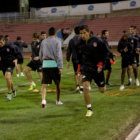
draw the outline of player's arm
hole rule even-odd
[[[56,53],[56,58],[55,56],[57,64],[59,70],[59,74],[63,73],[62,72],[63,65],[63,61],[62,48],[61,42],[60,41],[57,43],[56,50],[57,48]]]
[[[70,40],[68,46],[66,54],[67,66],[69,69],[70,65],[70,59],[72,52],[72,44],[73,46],[72,40]]]

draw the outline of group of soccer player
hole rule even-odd
[[[83,25],[81,26],[77,26],[74,30],[76,35],[70,41],[67,50],[67,54],[66,56],[68,69],[70,65],[70,59],[72,55],[72,60],[74,71],[74,75],[76,83],[76,91],[80,91],[80,93],[84,93],[84,96],[87,107],[87,111],[86,116],[89,117],[93,114],[92,108],[91,104],[89,90],[90,92],[91,87],[90,86],[93,79],[98,87],[100,92],[105,92],[106,88],[106,85],[112,85],[109,81],[112,70],[112,64],[115,64],[114,56],[116,56],[110,50],[109,45],[107,40],[109,36],[109,31],[107,30],[102,30],[101,35],[95,36],[91,34],[87,25]],[[131,71],[131,69],[133,69],[135,80],[136,87],[137,86],[139,86],[138,73],[139,60],[140,46],[140,37],[137,35],[136,26],[130,26],[130,33],[126,32],[128,31],[123,31],[123,35],[118,44],[118,50],[121,54],[122,59],[121,66],[122,70],[121,77],[121,83],[120,90],[123,90],[125,88],[124,85],[125,74],[127,70],[127,72],[129,81],[128,86],[132,84]],[[104,74],[104,71],[107,70],[107,74],[105,78]]]
[[[110,50],[109,45],[107,40],[109,36],[109,30],[103,30],[100,37],[94,36],[90,31],[87,25],[81,25],[74,28],[75,35],[69,42],[66,55],[67,65],[68,69],[70,66],[70,60],[72,55],[72,60],[74,71],[74,75],[76,83],[76,90],[84,94],[84,98],[86,103],[87,109],[86,117],[92,116],[93,112],[89,93],[91,88],[91,83],[93,79],[100,92],[104,93],[106,89],[106,85],[112,85],[109,81],[112,70],[111,64],[115,64],[114,55]],[[35,90],[36,84],[31,75],[30,71],[37,71],[42,85],[41,91],[42,95],[42,108],[45,108],[46,104],[46,89],[49,84],[52,84],[52,81],[54,81],[56,86],[56,105],[61,105],[64,103],[60,99],[60,87],[61,75],[63,66],[62,43],[56,36],[56,29],[52,26],[48,31],[48,38],[46,32],[41,32],[41,39],[38,33],[34,33],[32,37],[33,40],[31,44],[32,55],[31,56],[30,61],[26,66],[24,70],[26,76],[30,83],[29,91]],[[7,39],[1,35],[0,38],[0,70],[2,70],[4,76],[6,81],[8,90],[7,101],[9,101],[16,96],[17,89],[13,86],[12,75],[14,67],[16,67],[16,71],[17,77],[24,76],[23,71],[23,61],[24,57],[23,52],[23,48],[27,48],[27,44],[22,41],[21,37],[18,36],[16,42],[12,43]],[[140,42],[140,38],[136,32],[136,26],[130,26],[130,34],[125,31],[118,45],[118,50],[121,54],[122,58],[122,66],[121,83],[120,90],[124,90],[124,81],[126,70],[127,72],[129,81],[128,85],[132,85],[131,70],[131,66],[132,66],[135,78],[135,82],[136,86],[139,86],[138,73]],[[21,74],[19,72],[18,64],[20,64]],[[104,72],[107,69],[107,74],[105,79]]]

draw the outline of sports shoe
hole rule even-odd
[[[21,75],[17,74],[17,78],[18,77]]]
[[[124,90],[125,86],[124,88],[124,85],[121,85],[120,88],[120,90]]]
[[[7,101],[10,101],[12,98],[11,94],[8,94],[7,97]]]
[[[132,78],[130,78],[127,85],[128,86],[132,85]]]
[[[136,86],[139,86],[140,84],[139,85],[139,80],[137,78],[135,81]]]
[[[77,85],[76,90],[77,91],[81,90],[80,89],[79,85]]]
[[[46,106],[46,100],[42,100],[42,108],[45,108]]]
[[[57,106],[58,105],[62,105],[64,103],[60,101],[56,101]]]
[[[16,88],[13,92],[13,98],[16,98],[17,90]]]
[[[89,110],[87,110],[86,117],[91,117],[93,113],[93,111]]]
[[[20,76],[24,76],[23,72],[21,72]]]
[[[36,86],[35,82],[34,84],[30,85],[30,88],[28,89],[29,91],[33,90]]]

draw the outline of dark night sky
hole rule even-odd
[[[38,8],[43,7],[61,6],[72,5],[83,4],[98,3],[108,2],[119,1],[124,1],[122,0],[29,0],[29,7],[34,7]],[[19,12],[19,0],[3,0],[1,4],[0,11],[1,12]]]

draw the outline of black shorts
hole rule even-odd
[[[122,57],[121,67],[123,68],[127,68],[129,64],[129,62],[128,58]]]
[[[14,66],[14,65],[10,66],[6,66],[2,68],[3,75],[5,75],[6,72],[11,72],[9,73],[13,74]]]
[[[82,76],[83,74],[82,79],[83,82],[88,81],[90,81],[91,83],[92,79],[93,79],[98,86],[99,87],[104,87],[105,85],[105,80],[104,73],[102,70],[99,74],[97,71],[92,71],[88,72],[82,72]]]
[[[19,64],[23,64],[23,58],[18,58],[18,62],[17,63]]]
[[[73,63],[73,67],[75,74],[77,71],[78,67],[78,63],[71,62]]]
[[[128,60],[126,61],[128,61],[128,65],[137,64],[136,56],[135,55],[131,55],[133,56],[130,56]]]
[[[42,84],[52,84],[52,80],[56,83],[54,84],[60,83],[61,77],[61,75],[59,73],[59,69],[57,68],[43,68],[42,71],[43,75]]]
[[[111,64],[109,59],[107,59],[103,67],[103,70],[111,70],[112,69]]]
[[[36,71],[38,72],[42,72],[42,64],[40,60],[34,60],[30,61],[27,65],[29,67],[34,71],[38,70]]]

